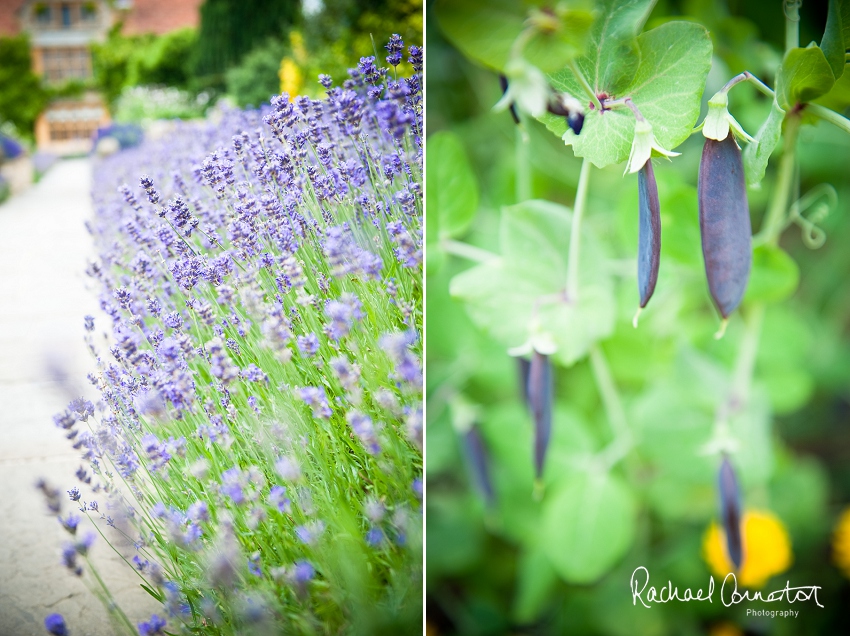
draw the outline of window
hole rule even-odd
[[[97,14],[97,10],[96,5],[92,2],[82,4],[80,10],[81,20],[84,22],[92,22],[96,20]]]
[[[92,138],[98,127],[98,122],[94,121],[55,121],[49,123],[49,134],[51,141],[85,140]]]
[[[37,24],[43,27],[48,26],[52,23],[53,17],[51,7],[43,4],[35,5],[34,11]]]
[[[90,51],[84,47],[57,47],[43,49],[42,55],[44,74],[48,82],[61,82],[71,79],[85,79],[92,76]]]
[[[62,28],[70,28],[72,24],[71,6],[67,4],[61,5]]]

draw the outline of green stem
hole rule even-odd
[[[449,239],[443,239],[440,244],[441,248],[447,253],[476,262],[483,263],[499,258],[497,254],[488,251],[466,243]]]
[[[740,405],[746,404],[749,398],[750,387],[754,373],[760,335],[766,307],[761,303],[752,305],[746,324],[746,330],[741,342],[733,377],[730,399]]]
[[[602,467],[608,470],[627,455],[633,444],[633,440],[621,398],[609,366],[603,352],[598,345],[594,345],[590,350],[589,356],[594,377],[613,435],[613,440],[602,452],[598,458]]]
[[[594,377],[601,396],[604,408],[615,438],[630,437],[631,433],[628,427],[625,411],[615,382],[604,354],[597,344],[590,349],[589,356]]]
[[[744,72],[747,76],[747,80],[752,84],[761,92],[765,95],[769,97],[774,97],[775,94],[774,91],[758,78],[750,73],[748,72]]]
[[[770,207],[763,222],[762,227],[756,240],[758,242],[776,245],[782,231],[786,226],[786,217],[789,207],[789,199],[794,183],[796,154],[796,143],[800,125],[800,118],[796,115],[791,115],[786,118],[785,136],[782,159],[780,163],[778,177]]]
[[[799,24],[800,20],[799,13],[799,9],[802,3],[802,0],[785,0],[784,7],[784,11],[786,19],[785,40],[785,51],[787,52],[795,48],[799,47]]]
[[[595,108],[598,112],[602,112],[602,106],[595,92],[583,74],[574,60],[572,60],[568,63],[568,67],[575,76],[590,99]]]
[[[516,126],[516,143],[515,150],[516,172],[516,193],[517,203],[531,199],[531,167],[528,154],[529,139],[527,134],[520,126]]]
[[[818,104],[810,103],[806,105],[806,111],[832,124],[850,134],[850,120],[832,110]]]
[[[96,580],[103,592],[104,596],[107,601],[107,609],[111,614],[116,615],[129,630],[129,634],[136,634],[136,629],[132,623],[120,607],[114,600],[108,587],[100,576],[95,567],[87,555],[84,558],[89,570]]]
[[[576,302],[578,298],[579,278],[579,267],[580,245],[581,225],[586,205],[591,162],[585,157],[582,163],[577,190],[572,219],[569,249],[565,295],[568,302]]]

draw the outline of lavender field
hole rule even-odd
[[[218,109],[201,122],[176,122],[168,136],[98,161],[94,168],[94,217],[88,225],[99,255],[86,272],[96,281],[103,317],[80,317],[97,370],[88,376],[101,400],[74,399],[54,420],[86,461],[69,484],[41,483],[48,505],[68,532],[62,558],[69,576],[79,576],[108,605],[118,632],[146,635],[172,633],[249,634],[412,633],[422,629],[422,132],[421,50],[393,38],[387,47],[389,70],[364,57],[340,88],[321,75],[326,99],[280,95],[261,110]],[[110,550],[111,543],[163,609],[140,624],[129,619],[89,561],[93,552]],[[79,632],[56,614],[45,624],[54,634]],[[405,54],[415,73],[398,80],[396,69]],[[82,494],[93,487],[96,500]]]

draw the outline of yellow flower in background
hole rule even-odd
[[[833,552],[834,560],[836,564],[849,579],[850,577],[850,508],[846,508],[841,515],[835,529],[833,537]]]
[[[303,84],[303,76],[297,64],[292,58],[287,56],[282,59],[279,72],[281,91],[289,94],[291,101],[302,92]]]
[[[302,64],[308,59],[303,36],[297,29],[290,32],[290,44],[294,59],[300,64]]]
[[[752,588],[762,587],[771,577],[788,569],[792,561],[792,556],[790,540],[787,530],[779,519],[771,513],[763,511],[751,511],[744,514],[742,531],[743,549],[743,563],[740,571],[736,572],[726,552],[725,532],[716,522],[712,522],[705,535],[703,543],[703,556],[712,572],[721,579],[731,572],[735,572],[739,585]],[[847,544],[848,559],[850,559],[850,539]],[[850,522],[848,522],[848,532],[850,532]]]
[[[744,636],[744,633],[735,625],[731,623],[725,622],[723,623],[719,623],[712,626],[709,631],[709,636]]]

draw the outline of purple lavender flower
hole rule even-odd
[[[301,560],[294,563],[293,574],[293,579],[297,584],[304,585],[314,578],[315,572],[313,565],[309,561]]]
[[[374,526],[366,533],[366,542],[369,546],[373,547],[377,547],[381,545],[385,540],[385,536],[382,530],[378,526]]]
[[[389,41],[385,48],[389,53],[386,59],[387,63],[394,67],[398,66],[402,59],[402,55],[404,47],[404,43],[400,35],[396,34],[392,34]]]
[[[381,347],[396,364],[396,374],[404,381],[416,387],[421,388],[422,378],[421,367],[418,359],[409,349],[418,339],[416,333],[410,330],[405,332],[395,332],[383,335],[379,341]]]
[[[315,356],[319,349],[319,340],[313,332],[297,338],[297,346],[302,355],[306,357],[311,357]]]
[[[358,385],[360,377],[360,372],[359,367],[351,364],[347,358],[340,356],[330,359],[330,365],[333,371],[343,388],[349,391],[354,390]]]
[[[351,411],[345,416],[353,431],[361,441],[370,454],[376,454],[380,452],[381,448],[378,442],[376,431],[374,426],[370,417],[358,411]]]
[[[275,462],[275,469],[277,472],[284,480],[294,482],[299,480],[302,474],[299,464],[293,459],[284,455]]]
[[[47,616],[44,621],[45,629],[54,636],[68,636],[69,633],[63,616],[57,613],[55,613]]]
[[[386,229],[392,237],[396,247],[394,251],[399,262],[406,267],[419,267],[422,263],[422,251],[421,246],[416,243],[400,221],[395,221],[387,224]]]
[[[60,518],[59,520],[65,530],[66,530],[72,535],[76,534],[78,525],[80,520],[79,516],[73,514],[69,514],[65,519]]]
[[[165,636],[164,630],[167,624],[165,619],[161,618],[157,614],[153,614],[148,622],[140,622],[137,626],[139,632],[139,636]]]
[[[270,490],[268,498],[268,502],[273,506],[277,508],[278,511],[282,512],[289,513],[291,509],[291,501],[286,496],[286,488],[275,484]]]
[[[237,505],[243,504],[247,501],[245,491],[247,484],[247,480],[245,474],[238,468],[233,467],[222,474],[221,492],[232,500]]]
[[[213,376],[219,379],[222,383],[226,385],[239,377],[239,370],[225,351],[220,339],[216,338],[206,344],[210,357],[210,370]]]
[[[409,55],[408,60],[413,67],[415,73],[421,73],[423,68],[423,48],[413,45],[408,48]]]
[[[268,382],[268,376],[258,367],[254,363],[250,364],[241,371],[241,377],[246,380],[252,382]]]
[[[190,505],[187,511],[187,517],[194,522],[206,522],[210,520],[209,511],[207,503],[203,501],[197,501]]]
[[[298,392],[300,399],[306,404],[311,407],[313,416],[318,418],[329,419],[332,415],[332,411],[328,403],[327,397],[324,387],[302,387]]]

